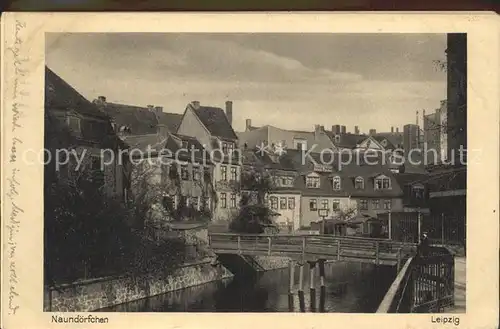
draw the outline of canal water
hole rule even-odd
[[[295,271],[295,280],[294,293],[289,296],[289,269],[274,270],[262,273],[252,277],[240,277],[209,283],[135,301],[100,310],[110,312],[114,311],[119,312],[338,312],[371,313],[375,311],[396,275],[395,267],[378,266],[353,263],[326,263],[325,268],[325,287],[321,293],[318,267],[316,268],[314,281],[315,293],[311,299],[309,271],[307,264],[304,268],[304,290],[303,298],[299,298],[298,289],[299,275],[298,266]]]

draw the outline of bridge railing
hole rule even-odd
[[[445,307],[454,305],[454,259],[452,254],[442,248],[431,248],[429,255],[409,258],[399,272],[378,308],[377,313],[428,313],[441,312]]]
[[[330,256],[335,257],[340,260],[343,256],[372,258],[377,263],[379,263],[379,258],[397,255],[399,262],[403,252],[415,247],[413,245],[384,239],[367,238],[324,235],[281,235],[247,234],[213,233],[209,235],[209,243],[213,249],[233,250],[237,253],[254,252],[258,252],[270,255],[277,253],[282,253],[306,256]]]

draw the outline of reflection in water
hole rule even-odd
[[[319,281],[316,277],[313,283],[318,283],[313,291],[309,289],[309,271],[304,271],[304,291],[297,293],[299,271],[295,271],[295,284],[293,294],[289,294],[289,269],[283,269],[266,272],[253,277],[240,277],[214,282],[172,292],[100,310],[102,311],[133,312],[369,312],[374,312],[395,276],[395,269],[388,267],[376,267],[371,265],[350,263],[331,263],[325,265],[325,287],[319,287]],[[315,275],[319,276],[318,270]]]

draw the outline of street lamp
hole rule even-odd
[[[321,208],[323,209],[318,209],[318,213],[319,215],[322,219],[322,234],[325,234],[325,220],[328,215],[329,210],[326,208]]]

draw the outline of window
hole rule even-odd
[[[287,209],[287,201],[286,197],[281,197],[280,200],[280,208],[281,210],[286,209]]]
[[[174,208],[174,201],[172,197],[170,196],[164,196],[162,202],[163,206],[165,210],[173,210]]]
[[[187,149],[188,147],[188,143],[189,142],[185,141],[180,142],[182,143],[182,147],[183,149]]]
[[[228,147],[227,143],[223,142],[221,142],[222,153],[225,154],[227,154],[228,148]]]
[[[279,185],[283,187],[289,187],[293,186],[294,178],[290,176],[279,176],[277,180],[278,185]]]
[[[292,210],[295,209],[295,198],[291,197],[289,197],[288,200],[288,209]]]
[[[341,178],[339,176],[335,176],[334,178],[333,176],[333,189],[336,190],[340,190],[341,188]]]
[[[222,166],[220,167],[221,173],[221,180],[223,181],[227,181],[227,168],[226,166]]]
[[[413,191],[414,197],[418,199],[422,199],[423,197],[424,191],[424,187],[420,185],[416,185],[412,187]]]
[[[276,197],[270,197],[271,207],[271,209],[276,210],[278,209],[278,198]]]
[[[200,209],[198,208],[199,206],[198,197],[191,197],[190,202],[191,206],[196,209]]]
[[[234,150],[234,144],[232,143],[227,143],[227,150],[228,154],[232,154]]]
[[[189,180],[189,169],[187,165],[183,165],[182,167],[181,165],[181,179],[184,180]]]
[[[376,178],[375,181],[375,189],[390,189],[390,180],[388,177],[382,176],[384,177]]]
[[[209,210],[210,208],[210,198],[205,196],[204,197],[200,197],[200,210]]]
[[[367,200],[363,200],[363,199],[359,201],[359,209],[366,210],[368,209],[368,202]]]
[[[227,194],[225,193],[220,193],[220,200],[221,208],[227,208]]]
[[[201,179],[201,169],[198,167],[193,167],[193,180],[196,181],[200,181]]]
[[[364,189],[364,179],[361,177],[356,177],[355,180],[355,189]]]
[[[307,141],[302,139],[294,139],[294,148],[300,150],[307,150]]]
[[[237,207],[236,200],[236,194],[232,193],[230,197],[230,206],[231,208],[235,208]]]
[[[309,203],[310,209],[312,211],[316,211],[317,209],[317,200],[315,199],[311,199]]]
[[[372,200],[372,205],[373,209],[380,209],[380,202],[377,198],[376,200]]]
[[[328,201],[327,199],[323,199],[321,202],[321,205],[322,209],[328,209],[329,207]]]
[[[306,177],[306,187],[309,188],[319,188],[320,186],[320,177],[318,176],[311,175]]]
[[[179,202],[178,207],[181,208],[187,206],[187,204],[188,200],[186,196],[182,196],[182,194],[179,198]]]
[[[235,167],[231,167],[230,170],[230,180],[235,181],[237,180],[237,168]]]
[[[334,199],[332,204],[332,208],[335,212],[336,211],[340,210],[340,200],[338,199]]]
[[[101,158],[100,156],[92,155],[91,158],[91,164],[90,162],[91,170],[94,171],[103,171],[103,169],[101,165]]]
[[[74,132],[78,132],[78,134],[81,130],[80,123],[80,119],[76,117],[70,116],[69,116],[67,122],[70,130]]]

